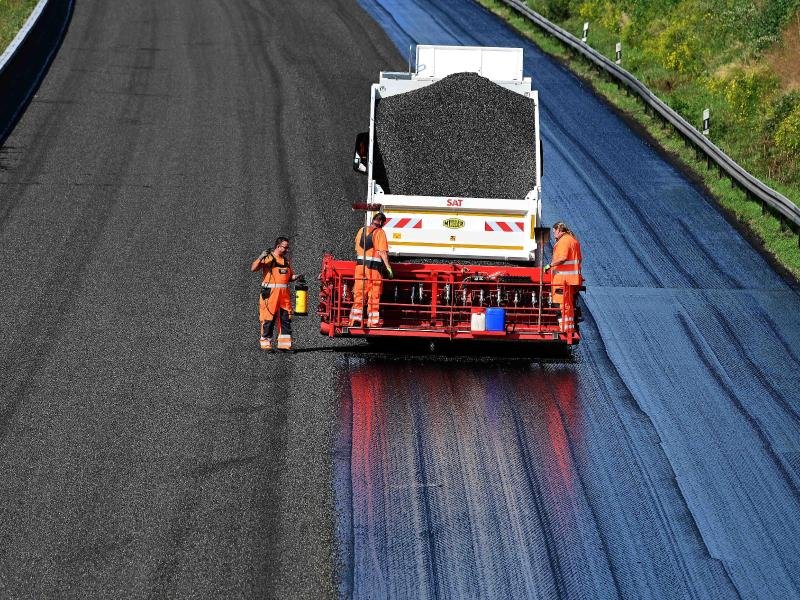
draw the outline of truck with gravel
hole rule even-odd
[[[551,276],[543,270],[543,251],[550,229],[542,226],[542,148],[539,129],[539,102],[530,77],[523,77],[523,50],[518,48],[457,47],[422,45],[416,47],[416,71],[380,73],[379,82],[371,86],[369,130],[357,135],[352,168],[367,177],[366,197],[352,208],[363,211],[366,226],[378,210],[386,215],[385,229],[394,273],[393,279],[384,281],[381,303],[381,324],[377,327],[351,326],[348,317],[352,306],[356,261],[327,254],[323,259],[318,313],[323,335],[373,338],[402,337],[456,340],[487,339],[575,344],[581,339],[577,326],[564,327],[573,318],[553,304]]]

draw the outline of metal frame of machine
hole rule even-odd
[[[563,328],[561,309],[551,306],[551,277],[539,267],[514,266],[492,267],[481,265],[393,263],[395,278],[384,281],[381,305],[383,324],[378,327],[349,327],[348,318],[352,305],[355,265],[354,261],[338,260],[328,253],[323,260],[318,314],[321,320],[321,332],[331,337],[408,337],[457,340],[476,340],[485,339],[515,341],[561,342],[569,345],[576,344],[580,339],[579,328]],[[471,314],[493,306],[502,306],[505,310],[505,328],[501,331],[476,331],[471,328]],[[579,313],[562,316],[579,319]]]

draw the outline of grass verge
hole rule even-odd
[[[4,51],[16,35],[27,19],[39,0],[0,0],[0,54]]]
[[[732,185],[727,178],[720,178],[715,167],[709,171],[705,158],[697,158],[693,147],[686,147],[682,137],[672,127],[664,127],[660,119],[645,112],[644,107],[635,96],[630,95],[590,67],[590,63],[557,40],[546,34],[529,20],[497,0],[479,0],[483,6],[503,19],[520,33],[531,40],[546,53],[556,58],[592,86],[595,91],[624,116],[640,126],[641,130],[654,140],[670,160],[686,172],[714,198],[725,214],[745,235],[756,246],[764,250],[774,266],[796,283],[800,280],[800,241],[797,234],[782,226],[779,220],[769,213],[764,214],[760,204]],[[788,191],[776,185],[777,190],[786,195]]]

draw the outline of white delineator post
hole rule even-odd
[[[582,41],[585,43],[587,42],[588,36],[589,22],[584,22],[583,27]]]
[[[615,59],[616,64],[619,65],[621,64],[622,54],[622,46],[621,42],[617,42],[616,44],[615,53],[616,58]]]
[[[707,137],[709,136],[710,124],[710,109],[706,108],[703,112],[703,116],[702,131],[703,135]]]

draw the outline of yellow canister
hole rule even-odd
[[[306,316],[308,313],[307,300],[308,288],[304,285],[297,285],[295,291],[295,305],[294,314],[300,316]]]

